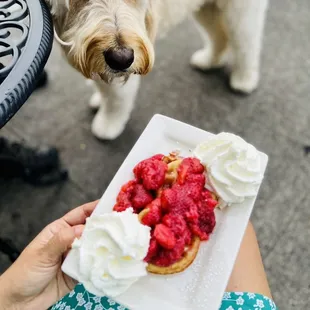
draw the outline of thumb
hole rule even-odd
[[[63,228],[56,233],[50,240],[47,244],[44,250],[45,254],[49,262],[55,263],[62,259],[63,255],[71,246],[76,236],[75,230],[74,227],[66,227],[68,228]]]

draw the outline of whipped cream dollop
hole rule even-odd
[[[207,178],[207,182],[206,186],[211,186],[221,199],[219,208],[235,203],[242,203],[248,197],[256,196],[263,178],[261,167],[261,158],[259,153],[254,146],[248,143],[240,137],[233,134],[223,132],[198,145],[194,151],[194,154],[206,168]]]
[[[148,264],[143,261],[147,254],[150,242],[150,228],[140,223],[138,219],[138,215],[133,213],[131,208],[123,212],[114,212],[101,215],[93,216],[87,219],[85,228],[81,238],[74,241],[72,248],[78,250],[79,258],[78,264],[79,274],[77,280],[83,284],[88,291],[98,296],[106,296],[114,297],[123,293],[140,278],[147,275],[146,268]]]

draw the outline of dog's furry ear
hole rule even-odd
[[[154,0],[149,0],[149,4],[147,10],[145,20],[146,27],[150,40],[154,43],[156,36],[157,30],[158,24],[157,26],[158,21],[157,14],[156,6],[153,1]]]
[[[55,35],[57,35],[57,37],[61,36],[64,30],[65,21],[69,11],[70,5],[70,1],[72,0],[45,0],[49,8],[53,18],[54,23]]]
[[[46,2],[50,9],[50,11],[53,16],[53,17],[60,18],[64,15],[65,15],[69,8],[69,4],[70,0],[46,0]]]

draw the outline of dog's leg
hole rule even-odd
[[[103,95],[103,102],[101,102],[100,107],[92,123],[92,132],[97,138],[105,140],[112,140],[118,137],[123,131],[128,121],[133,108],[136,96],[140,83],[140,77],[137,75],[132,75],[125,84],[113,84],[109,85],[102,82],[97,82],[98,89]]]
[[[234,55],[234,62],[232,70],[232,74],[230,80],[230,84],[233,89],[245,93],[251,93],[257,86],[259,82],[260,70],[260,57],[263,37],[263,33],[268,0],[228,0],[222,9],[224,20],[226,24],[229,38]]]
[[[100,89],[97,85],[93,80],[86,80],[86,85],[92,88],[94,92],[89,101],[89,107],[93,110],[95,111],[99,109],[101,105],[105,103],[106,98],[104,97],[103,90],[100,91]]]
[[[227,35],[223,28],[221,12],[219,8],[214,4],[209,4],[204,5],[194,16],[197,22],[198,30],[199,30],[204,43],[204,47],[200,50],[193,54],[191,61],[191,65],[199,69],[204,70],[221,67],[225,64],[225,54],[227,51],[228,43],[227,45],[228,40]]]
[[[93,110],[95,111],[99,109],[102,103],[103,105],[105,100],[105,99],[100,91],[95,91],[91,97],[89,101],[89,107]]]

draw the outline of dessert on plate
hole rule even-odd
[[[255,148],[239,137],[228,133],[221,133],[198,145],[189,157],[182,157],[182,153],[174,152],[167,155],[157,154],[138,163],[133,169],[133,176],[119,190],[112,212],[93,216],[88,219],[82,237],[73,244],[78,270],[75,278],[84,284],[87,290],[99,296],[106,295],[114,297],[123,293],[140,278],[150,274],[167,275],[180,273],[190,266],[195,259],[202,242],[206,242],[214,230],[216,223],[215,208],[222,210],[226,207],[237,207],[248,198],[256,196],[263,177],[260,154]]]

